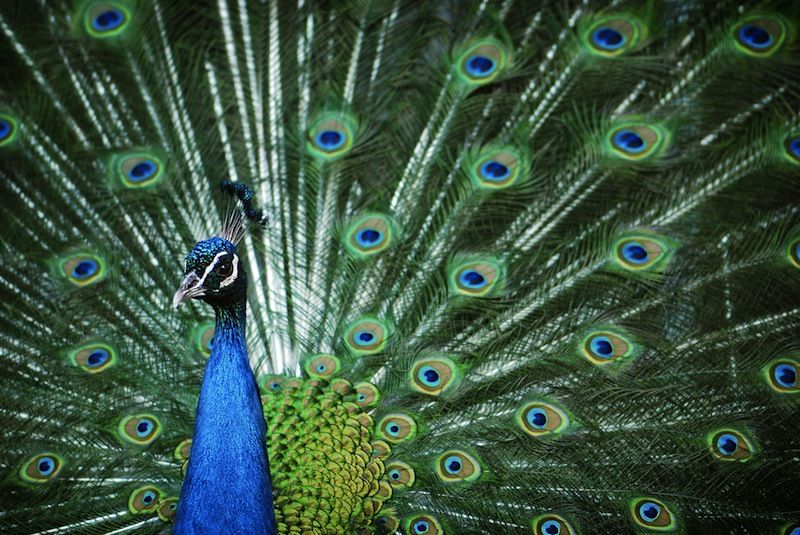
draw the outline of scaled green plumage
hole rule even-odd
[[[249,279],[247,333],[250,359],[262,395],[279,533],[532,533],[543,535],[606,533],[798,533],[798,433],[800,333],[800,11],[792,3],[541,1],[398,2],[382,0],[343,2],[81,0],[42,2],[6,1],[0,8],[0,413],[0,531],[7,533],[169,533],[188,466],[201,376],[214,343],[211,311],[197,303],[174,312],[169,301],[182,276],[182,259],[195,242],[218,234],[238,207],[218,191],[221,178],[250,184],[269,223],[249,229],[237,247]]]

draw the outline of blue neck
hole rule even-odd
[[[218,309],[212,351],[204,374],[196,416],[196,421],[187,474],[182,487],[174,534],[210,534],[225,533],[274,534],[276,529],[265,437],[266,427],[257,385],[249,364],[245,340],[245,303],[236,306]]]

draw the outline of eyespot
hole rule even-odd
[[[337,374],[341,369],[341,362],[336,356],[328,354],[316,354],[305,358],[302,365],[307,374],[311,377],[318,378],[328,378]]]
[[[360,407],[364,409],[376,406],[381,398],[381,394],[378,388],[369,383],[362,382],[354,385],[355,394],[355,398],[354,402]]]
[[[509,187],[526,177],[529,165],[528,159],[523,152],[512,146],[488,145],[476,155],[468,157],[465,166],[474,187],[483,190],[497,190]]]
[[[89,35],[96,38],[106,38],[118,35],[125,30],[130,21],[130,14],[128,10],[121,5],[115,2],[95,2],[86,9],[84,17],[84,27]]]
[[[734,26],[733,31],[734,44],[737,50],[747,55],[755,57],[766,57],[771,55],[781,47],[786,37],[786,28],[784,23],[781,19],[771,16],[754,16],[746,19]]]
[[[459,370],[453,361],[445,357],[431,357],[418,360],[412,367],[410,373],[410,385],[413,390],[430,395],[437,396],[452,388],[459,378]]]
[[[641,123],[625,123],[611,130],[608,137],[608,143],[612,154],[626,160],[643,160],[662,153],[666,145],[666,132],[658,126]]]
[[[605,365],[633,354],[635,348],[634,343],[621,333],[608,330],[597,330],[589,333],[581,343],[580,350],[584,357],[594,364],[601,365]]]
[[[499,42],[489,38],[475,42],[460,55],[456,63],[458,67],[457,72],[460,80],[470,86],[478,86],[494,81],[504,69],[508,61],[509,54],[507,48]]]
[[[8,145],[16,138],[18,127],[16,119],[9,115],[8,114],[0,113],[0,147]]]
[[[194,345],[204,356],[208,357],[212,351],[213,343],[213,339],[215,326],[213,322],[204,322],[196,327],[193,331],[192,338],[194,341]]]
[[[787,249],[787,256],[791,264],[796,268],[800,268],[800,239],[796,236],[790,240]]]
[[[346,330],[345,341],[347,347],[350,352],[356,356],[377,353],[383,350],[390,334],[389,324],[372,316],[365,316],[350,324]]]
[[[533,531],[535,535],[573,535],[574,531],[570,523],[560,516],[552,514],[545,514],[537,517],[532,521]]]
[[[631,501],[631,510],[633,519],[636,524],[641,527],[663,531],[670,531],[675,529],[677,525],[675,518],[667,506],[661,501],[651,498],[639,498]]]
[[[479,478],[481,473],[480,463],[476,458],[461,450],[451,450],[444,453],[438,457],[436,465],[436,473],[443,482],[448,483],[463,481],[473,481]]]
[[[22,481],[30,483],[45,483],[55,478],[63,467],[64,461],[59,455],[51,452],[45,452],[36,455],[24,462],[19,471],[19,475]]]
[[[333,160],[344,156],[353,146],[356,124],[355,120],[351,117],[343,114],[328,113],[320,116],[312,125],[307,134],[307,149],[314,156],[324,160]]]
[[[399,520],[394,516],[390,514],[385,514],[378,516],[376,521],[379,528],[379,533],[390,534],[394,534],[397,530],[399,526]]]
[[[787,159],[791,162],[795,164],[800,164],[800,136],[795,135],[788,137],[784,145],[784,153]]]
[[[173,522],[177,510],[178,498],[176,497],[169,497],[161,500],[157,510],[158,515],[160,519],[164,522]]]
[[[618,266],[629,271],[640,271],[659,272],[663,271],[670,259],[675,246],[666,239],[651,233],[638,232],[634,234],[626,234],[615,241],[613,259]]]
[[[158,419],[154,416],[150,414],[139,414],[124,417],[120,422],[118,426],[118,435],[125,441],[132,444],[141,446],[150,444],[158,437],[161,432],[161,425]]]
[[[584,40],[588,45],[588,50],[594,55],[606,57],[616,57],[624,54],[639,46],[644,30],[640,22],[632,17],[613,16],[593,23],[584,35]]]
[[[375,213],[371,213],[356,219],[347,226],[344,232],[344,242],[346,250],[354,257],[364,259],[377,254],[387,249],[392,243],[396,230],[395,223],[387,216]]]
[[[116,352],[112,346],[102,343],[90,343],[75,348],[68,352],[68,358],[71,364],[89,373],[95,374],[101,372],[114,365],[117,360],[117,356]]]
[[[562,432],[568,427],[570,422],[566,413],[561,409],[549,403],[537,401],[524,404],[517,413],[516,418],[518,425],[529,435],[537,437]]]
[[[708,435],[708,440],[709,448],[713,456],[717,459],[725,461],[734,461],[745,462],[751,458],[753,454],[753,445],[743,434],[738,431],[730,429],[722,429],[713,432]]]
[[[285,377],[277,375],[267,375],[262,381],[262,389],[268,393],[280,391],[282,389]]]
[[[453,294],[475,297],[488,296],[499,291],[504,274],[504,269],[498,261],[492,258],[476,259],[455,260],[448,269],[450,289]]]
[[[179,461],[183,461],[187,460],[190,456],[192,442],[192,438],[187,438],[180,442],[176,447],[173,453],[175,459]]]
[[[793,358],[780,358],[771,362],[766,369],[766,377],[768,382],[773,389],[779,393],[792,394],[800,392],[800,386],[798,383],[798,371],[800,364]]]
[[[394,413],[384,416],[380,421],[378,425],[378,433],[380,437],[391,443],[398,443],[410,441],[416,436],[417,430],[417,425],[415,421],[407,415]]]
[[[80,287],[85,287],[102,281],[106,276],[106,265],[103,259],[97,255],[86,253],[77,253],[57,260],[60,274],[68,281],[75,286]]]
[[[112,161],[112,166],[115,167],[118,179],[124,187],[135,189],[150,187],[160,182],[163,177],[163,164],[159,158],[152,154],[144,153],[126,153],[116,155]]]
[[[406,518],[404,521],[405,531],[414,535],[440,535],[444,533],[440,524],[433,516],[426,514],[417,514]]]
[[[386,465],[386,470],[387,478],[392,487],[396,489],[403,488],[408,488],[412,487],[415,481],[415,471],[407,464],[399,461],[395,461]]]
[[[141,514],[148,513],[158,510],[162,494],[159,488],[152,485],[147,485],[136,489],[130,494],[128,502],[128,509],[133,514]]]

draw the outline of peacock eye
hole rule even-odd
[[[222,277],[226,277],[232,274],[232,264],[226,261],[219,264],[215,269],[216,274]]]

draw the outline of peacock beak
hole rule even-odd
[[[200,297],[205,294],[205,289],[199,284],[200,279],[195,272],[189,272],[183,280],[180,286],[173,296],[172,304],[173,308],[177,309],[179,305],[187,299]]]

